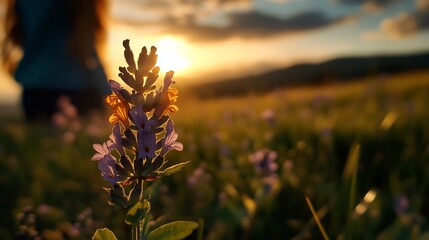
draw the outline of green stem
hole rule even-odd
[[[204,219],[200,218],[199,221],[198,226],[199,224],[199,228],[197,238],[199,240],[203,240],[203,236],[204,224]]]
[[[139,180],[141,185],[141,190],[140,194],[139,201],[142,201],[143,200],[144,192],[144,181],[143,180]]]
[[[142,225],[142,240],[147,240],[148,230],[149,232],[148,226],[151,219],[149,214],[147,214],[143,220]]]
[[[143,238],[141,230],[143,229],[141,229],[142,223],[142,221],[144,221],[144,219],[138,222],[137,227],[137,240],[142,240]],[[143,180],[139,180],[142,182],[140,182],[141,186],[141,192],[140,194],[139,201],[142,201],[144,197],[143,198],[144,194],[144,182]]]
[[[134,224],[132,227],[132,240],[137,240],[136,235],[136,229]]]

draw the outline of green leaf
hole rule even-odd
[[[117,240],[117,239],[113,232],[106,228],[102,228],[104,229],[97,229],[93,237],[92,236],[92,240]]]
[[[144,218],[146,214],[150,209],[150,202],[145,199],[144,198],[143,202],[139,202],[134,205],[127,213],[125,220],[126,223],[130,225],[136,225]]]
[[[148,240],[178,240],[183,239],[189,235],[191,234],[194,229],[198,228],[198,224],[194,222],[190,221],[176,221],[161,226],[149,233]]]
[[[181,170],[184,166],[190,162],[191,161],[187,161],[187,162],[180,163],[169,167],[164,170],[163,173],[164,176],[168,176],[177,172]]]

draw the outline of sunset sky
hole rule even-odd
[[[162,70],[176,70],[176,80],[186,84],[258,73],[275,68],[282,67],[301,62],[317,62],[340,56],[347,56],[420,52],[429,50],[429,0],[253,0],[154,0],[150,1],[138,0],[111,0],[109,21],[106,68],[109,78],[117,79],[117,67],[125,65],[122,55],[122,40],[130,38],[132,50],[137,54],[142,46],[158,46],[159,64]],[[0,101],[16,101],[19,89],[13,81],[8,81],[0,91]]]

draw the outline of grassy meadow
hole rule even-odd
[[[324,239],[306,201],[306,196],[311,201],[329,239],[429,239],[429,100],[429,71],[402,74],[373,76],[363,80],[342,84],[277,90],[263,95],[249,94],[245,96],[201,100],[180,86],[180,79],[175,87],[179,89],[178,112],[170,115],[184,147],[183,151],[168,154],[171,164],[191,160],[190,164],[178,173],[146,186],[151,202],[155,225],[178,218],[200,222],[200,228],[187,239],[295,239]],[[107,204],[108,195],[101,187],[109,185],[100,176],[96,163],[90,160],[94,152],[92,144],[105,142],[111,131],[107,113],[84,119],[66,117],[55,124],[26,124],[20,120],[8,118],[0,119],[0,239],[16,239],[16,233],[36,231],[46,239],[90,239],[96,228],[109,227],[121,239],[127,239],[128,230],[122,211]]]

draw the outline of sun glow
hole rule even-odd
[[[162,69],[160,70],[166,72],[171,70],[176,71],[184,71],[191,64],[185,53],[186,46],[184,42],[176,38],[170,37],[162,37],[156,45],[157,49],[158,58],[157,65]]]

